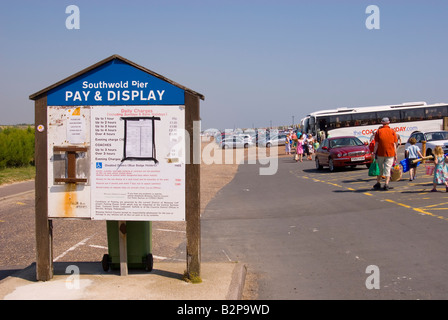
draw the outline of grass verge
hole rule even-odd
[[[33,166],[27,166],[25,167],[13,168],[9,168],[1,169],[0,172],[0,185],[16,182],[34,179],[35,177],[35,167]]]

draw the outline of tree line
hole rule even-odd
[[[14,127],[9,127],[5,128],[0,128],[0,169],[25,166],[34,165],[34,132],[33,128],[29,127],[25,129]]]

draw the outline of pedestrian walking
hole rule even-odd
[[[303,137],[302,145],[303,149],[303,154],[305,157],[306,155],[308,159],[310,154],[309,152],[308,143],[307,134],[305,133],[302,135]]]
[[[308,134],[307,141],[308,151],[308,155],[307,159],[310,160],[312,160],[312,155],[314,154],[314,150],[313,146],[314,140],[311,134]]]
[[[285,153],[289,155],[291,154],[291,138],[289,132],[286,136],[285,147]]]
[[[293,131],[290,137],[291,137],[291,153],[293,152],[293,148],[295,151],[297,147],[297,142],[298,140],[297,135],[295,131]]]
[[[383,175],[385,178],[385,183],[382,189],[387,191],[392,188],[389,185],[392,166],[397,159],[397,137],[395,131],[389,127],[390,119],[386,117],[381,120],[382,126],[376,131],[374,139],[376,143],[375,144],[374,153],[376,156],[377,162],[381,173],[377,177],[377,183],[372,187],[376,190],[381,190],[381,179]]]
[[[405,151],[405,156],[409,161],[409,167],[410,181],[412,181],[415,179],[417,168],[417,163],[413,163],[413,160],[415,160],[419,158],[423,158],[420,148],[416,145],[416,139],[412,136],[409,140],[410,145]]]
[[[401,146],[402,142],[401,136],[398,134],[397,135],[397,148]]]
[[[314,151],[317,151],[319,149],[320,145],[320,144],[316,138],[313,144]]]
[[[440,184],[444,184],[446,188],[446,192],[448,192],[448,175],[447,166],[445,162],[445,158],[442,147],[440,146],[436,146],[433,152],[434,156],[434,161],[435,167],[434,169],[433,188],[430,192],[437,192],[437,185]]]
[[[296,149],[296,153],[295,158],[296,162],[303,162],[303,144],[303,135],[301,135],[298,140]]]
[[[374,152],[375,144],[375,138],[374,140],[375,134],[372,134],[369,141],[370,141],[368,147],[369,145],[369,149],[372,154]]]

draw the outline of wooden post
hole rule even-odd
[[[187,163],[186,166],[186,228],[187,246],[186,250],[187,270],[188,276],[200,276],[201,266],[201,237],[200,214],[200,139],[199,132],[193,128],[195,121],[200,121],[199,104],[199,97],[185,91],[185,106],[186,110],[185,117],[185,127],[189,134],[190,139],[189,148],[189,153],[190,159],[186,159]],[[198,155],[198,147],[199,149],[199,158]]]
[[[442,130],[443,130],[447,131],[448,129],[448,117],[443,117],[443,126]]]
[[[48,218],[48,186],[47,137],[48,124],[47,121],[47,96],[42,96],[35,100],[35,127],[42,126],[43,130],[35,130],[35,165],[36,169],[35,188],[35,225],[36,247],[36,279],[39,281],[47,281],[53,278],[53,247],[52,222]]]
[[[118,221],[119,245],[119,249],[120,271],[120,275],[123,276],[127,276],[128,274],[127,257],[127,236],[126,225],[126,221]]]

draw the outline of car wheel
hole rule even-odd
[[[334,164],[333,159],[330,158],[329,161],[329,168],[330,172],[334,172],[335,171],[335,167]]]
[[[426,151],[426,156],[433,156],[433,153],[431,149],[429,147]]]
[[[266,146],[266,148],[270,148],[271,144],[272,143],[267,143]]]
[[[316,167],[317,170],[321,170],[323,167],[320,163],[318,158],[316,155],[315,159],[315,163]]]
[[[244,144],[244,148],[248,148],[250,146],[247,144],[248,143]]]

